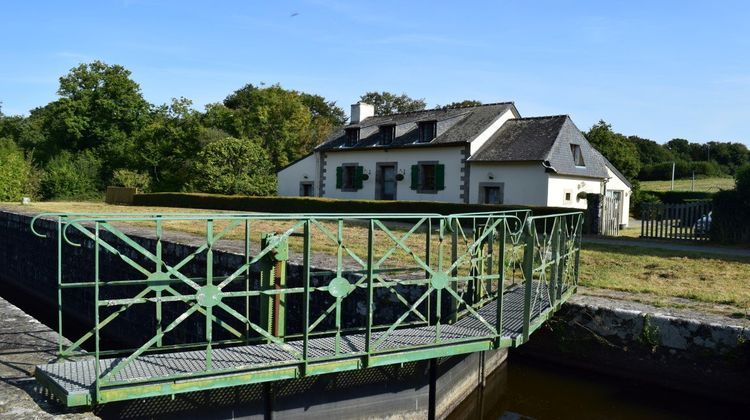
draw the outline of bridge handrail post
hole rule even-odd
[[[100,228],[99,221],[95,221],[95,228],[94,253],[94,311],[95,345],[95,401],[100,394],[100,389],[101,385],[100,380],[100,336],[99,313],[99,296],[100,268],[100,245],[99,241],[100,235]]]
[[[155,321],[157,330],[156,332],[159,338],[156,344],[157,347],[161,347],[163,343],[162,337],[160,335],[163,329],[162,320],[162,304],[161,300],[162,294],[162,290],[158,287],[155,291],[156,300],[155,317]],[[155,255],[157,259],[155,273],[161,273],[163,264],[162,253],[162,223],[159,217],[155,221],[156,238]]]
[[[505,255],[506,251],[506,239],[507,219],[503,218],[500,227],[500,232],[499,239],[500,243],[498,249],[498,265],[499,274],[497,290],[496,305],[496,331],[497,335],[496,342],[496,348],[500,348],[503,331],[503,309],[504,289],[506,266],[505,267],[506,261]]]
[[[62,275],[63,271],[62,250],[62,216],[57,216],[57,266],[57,296],[58,304],[57,308],[58,316],[58,357],[63,357],[63,323],[62,300]],[[32,222],[32,229],[33,227],[33,220]]]
[[[311,249],[311,220],[307,219],[303,228],[303,315],[303,347],[302,358],[306,370],[309,355],[310,311],[310,271]]]
[[[367,354],[367,365],[369,366],[372,353],[372,333],[374,305],[373,298],[373,280],[374,270],[373,266],[374,262],[374,221],[371,217],[368,224],[367,251],[367,323],[365,345],[365,350]]]
[[[535,223],[534,219],[527,219],[525,241],[526,239],[524,254],[523,270],[524,276],[524,303],[523,318],[522,333],[523,343],[529,339],[531,318],[532,293],[534,266],[533,267],[534,258],[536,235]]]
[[[460,220],[456,217],[451,217],[449,221],[451,233],[451,258],[450,263],[453,264],[458,260],[458,232],[460,228]],[[454,323],[457,321],[459,305],[459,302],[453,298],[451,298],[449,307],[450,315],[449,323]],[[453,278],[458,277],[459,267],[457,266],[451,270],[450,276]],[[451,287],[452,282],[454,287],[457,284],[450,281],[446,287]]]
[[[575,255],[575,264],[574,268],[575,286],[577,286],[579,282],[580,274],[580,256],[582,240],[583,214],[582,213],[578,215],[577,225],[575,231],[576,238],[574,239]]]
[[[550,307],[555,307],[557,300],[557,288],[559,277],[560,260],[561,256],[560,249],[560,227],[564,219],[564,215],[553,219],[551,243],[552,247],[552,256],[553,262],[549,280],[547,285],[550,302]]]

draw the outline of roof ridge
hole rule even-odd
[[[504,105],[515,105],[514,101],[507,101],[505,102],[497,102],[484,104],[474,105],[461,106],[448,108],[441,107],[437,107],[415,111],[410,111],[406,112],[389,114],[385,115],[375,115],[372,117],[388,117],[406,115],[428,112],[437,111],[446,111],[456,109],[463,109],[485,107],[489,106]]]
[[[545,119],[549,119],[565,117],[569,117],[569,114],[559,114],[555,115],[542,116],[526,117],[521,117],[515,119],[517,120],[532,120]]]

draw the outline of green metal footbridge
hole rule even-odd
[[[34,234],[57,241],[59,361],[36,367],[35,378],[68,406],[80,406],[302,377],[483,351],[521,345],[577,290],[582,213],[533,216],[527,210],[458,214],[251,214],[43,214],[31,221]],[[185,246],[169,239],[172,233],[188,230],[196,241]],[[39,231],[39,220],[55,224],[56,228]]]

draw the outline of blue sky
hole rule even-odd
[[[514,101],[523,116],[569,113],[582,131],[603,118],[624,134],[635,134],[662,142],[678,136],[695,141],[740,141],[750,145],[750,2],[636,1],[363,1],[204,1],[123,1],[7,2],[0,8],[0,99],[5,114],[23,114],[54,99],[59,77],[77,64],[97,59],[127,67],[149,101],[159,104],[181,95],[194,101],[197,108],[218,100],[247,83],[272,83],[325,96],[347,109],[366,90],[386,90],[426,99],[430,107],[461,99],[478,99],[485,102]]]

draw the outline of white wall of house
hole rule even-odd
[[[318,195],[318,177],[319,171],[317,154],[314,153],[283,169],[277,173],[277,194],[281,196],[296,196],[300,195],[300,182],[313,182],[313,191],[314,195]]]
[[[480,187],[492,183],[503,183],[503,204],[518,204],[544,206],[547,201],[547,176],[541,163],[487,163],[471,162],[470,169],[470,203],[480,203]]]
[[[470,143],[470,154],[473,155],[488,140],[504,123],[510,119],[515,118],[515,116],[509,108],[506,112],[501,115],[492,123]]]
[[[458,202],[463,202],[461,195],[461,171],[464,147],[428,147],[409,149],[379,149],[356,151],[326,152],[325,164],[324,196],[332,198],[359,199],[367,199],[371,200],[376,198],[376,169],[377,163],[395,162],[397,166],[397,172],[404,175],[404,179],[397,182],[396,193],[396,200],[404,200]],[[411,166],[426,161],[432,161],[445,165],[445,189],[432,193],[419,193],[411,188]],[[369,175],[369,179],[363,182],[363,188],[357,191],[344,191],[336,188],[336,168],[349,163],[354,163],[365,168],[363,172]]]
[[[608,167],[607,168],[609,179],[606,185],[606,189],[610,191],[622,191],[622,208],[620,224],[627,226],[629,222],[629,207],[632,190]]]
[[[578,194],[582,192],[596,194],[602,194],[602,180],[589,178],[565,176],[550,174],[549,179],[549,188],[547,198],[547,206],[554,207],[567,207],[579,209],[586,209],[587,205],[587,198],[578,198]]]

